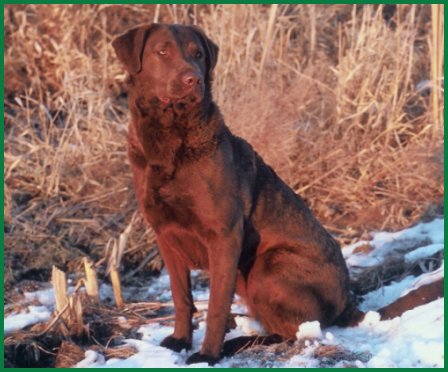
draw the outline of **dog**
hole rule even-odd
[[[265,344],[294,338],[300,323],[318,320],[322,326],[357,324],[365,315],[356,308],[351,296],[348,270],[337,242],[318,221],[304,202],[253,149],[249,143],[231,133],[212,97],[212,79],[220,48],[197,26],[150,24],[133,28],[115,39],[112,44],[118,58],[129,74],[128,91],[131,118],[128,137],[128,152],[139,210],[156,233],[158,247],[169,274],[175,310],[174,333],[162,340],[161,345],[175,351],[192,348],[192,316],[195,310],[191,292],[190,269],[204,269],[210,272],[210,294],[206,333],[200,351],[189,356],[187,364],[202,362],[214,364],[224,355],[230,355],[243,345],[249,345],[252,338],[242,338],[223,342],[233,296],[235,292],[245,300],[251,314],[259,320],[269,335],[263,339]]]

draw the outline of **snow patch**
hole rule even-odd
[[[305,322],[299,325],[298,330],[296,334],[296,338],[299,340],[307,338],[322,338],[322,333],[319,321],[312,321],[310,322]]]
[[[54,305],[55,301],[54,290],[51,288],[47,289],[46,289],[34,292],[25,292],[24,294],[25,300],[30,302],[33,301],[37,301],[41,304],[46,306],[50,306]]]
[[[430,222],[418,224],[410,228],[396,232],[376,232],[372,233],[373,239],[370,241],[360,241],[348,246],[344,247],[342,252],[350,269],[363,268],[379,264],[384,260],[386,256],[394,252],[399,252],[405,247],[413,246],[416,247],[407,253],[407,259],[412,261],[429,256],[443,249],[444,239],[444,219],[436,219]],[[354,253],[357,248],[367,244],[374,248],[368,253]]]
[[[19,330],[31,325],[42,322],[45,322],[49,320],[51,316],[51,313],[46,306],[28,306],[28,311],[14,314],[7,316],[4,320],[4,334],[7,335],[11,333]]]
[[[89,350],[85,352],[85,359],[81,361],[74,366],[77,368],[85,368],[90,367],[88,368],[94,367],[101,366],[105,364],[105,359],[103,355],[92,350]]]
[[[444,244],[436,243],[438,244],[433,244],[418,248],[406,254],[405,255],[405,261],[408,262],[414,262],[433,255],[441,251],[443,251],[444,247]]]
[[[321,361],[315,355],[316,349],[322,345],[335,345],[352,352],[354,356],[360,355],[359,360],[352,360],[349,364],[360,368],[385,367],[391,368],[428,367],[444,368],[444,298],[440,299],[408,311],[401,316],[390,320],[381,321],[378,313],[374,311],[392,302],[414,289],[444,278],[444,265],[438,269],[417,277],[409,276],[365,295],[360,309],[367,312],[366,318],[356,327],[342,328],[333,326],[326,329],[324,338],[319,322],[308,322],[301,325],[297,333],[298,338],[305,339],[305,346],[294,355],[288,357],[267,353],[262,358],[255,354],[242,353],[222,360],[215,367],[266,367],[267,363],[271,367],[322,367]],[[393,251],[399,253],[404,244],[408,250],[400,253],[412,262],[431,255],[443,249],[444,241],[443,231],[444,219],[438,219],[428,223],[420,224],[408,229],[394,233],[375,233],[371,242],[361,241],[343,249],[343,253],[352,271],[358,266],[367,266],[376,264]],[[177,353],[159,346],[161,341],[173,332],[173,327],[155,323],[143,325],[137,330],[142,336],[140,340],[130,339],[124,341],[136,349],[137,353],[125,359],[106,359],[103,355],[92,350],[87,350],[84,360],[78,363],[75,367],[146,368],[171,367],[208,367],[205,363],[188,366],[184,363],[188,356],[199,350],[205,336],[206,322],[201,320],[194,332],[192,350]],[[53,289],[24,294],[26,301],[36,301],[44,306],[28,306],[28,312],[10,315],[4,319],[5,334],[35,323],[48,321],[54,304]],[[248,310],[237,297],[231,311],[238,314],[235,318],[236,328],[226,334],[226,339],[257,333],[264,334],[261,325],[253,319],[246,316]],[[145,292],[148,300],[161,301],[172,301],[167,272],[163,272],[160,276],[150,281]],[[209,288],[195,288],[193,294],[195,300],[207,300],[209,296]],[[102,285],[100,291],[101,299],[113,298],[111,286]],[[356,248],[369,243],[373,249],[367,253],[353,253]],[[335,361],[334,367],[345,367],[346,360]],[[119,318],[120,322],[126,322],[125,318]],[[206,305],[200,307],[207,309]]]

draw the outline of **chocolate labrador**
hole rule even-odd
[[[113,47],[129,74],[129,104],[131,115],[128,142],[128,151],[140,211],[156,233],[158,246],[168,271],[175,308],[175,325],[173,334],[164,339],[161,345],[176,351],[190,348],[192,341],[192,315],[195,310],[191,294],[190,269],[204,269],[210,272],[210,297],[205,338],[199,351],[188,358],[186,363],[207,362],[213,365],[223,354],[223,341],[233,296],[235,291],[245,300],[252,315],[260,321],[269,335],[265,340],[271,342],[294,338],[300,323],[317,319],[323,327],[333,324],[353,324],[364,316],[350,301],[348,270],[338,244],[316,219],[300,197],[269,167],[247,142],[231,133],[211,95],[212,73],[218,59],[218,47],[196,26],[152,24],[132,29],[114,40]],[[237,342],[224,345],[225,356],[241,344]]]

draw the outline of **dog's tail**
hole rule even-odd
[[[444,296],[444,281],[443,278],[425,285],[423,285],[416,289],[411,291],[404,296],[398,299],[392,303],[378,310],[376,310],[380,315],[381,320],[387,320],[400,316],[406,311],[425,304]],[[366,314],[361,311],[353,304],[349,304],[341,315],[340,315],[333,324],[344,327],[357,326],[364,318]]]
[[[389,305],[378,310],[383,320],[390,319],[402,315],[406,311],[418,306],[420,306],[433,301],[444,296],[444,279],[442,278],[434,282],[422,286],[410,292]]]
[[[410,292],[404,296],[398,299],[394,302],[376,311],[380,314],[381,320],[391,319],[401,315],[406,311],[418,306],[423,305],[444,296],[444,282],[443,278],[439,280],[422,286]],[[258,345],[263,345],[267,346],[287,341],[293,342],[293,339],[286,339],[279,335],[269,335],[267,336],[242,336],[226,341],[223,346],[221,357],[228,357],[251,347]],[[351,302],[339,317],[334,321],[333,325],[344,327],[352,327],[357,325],[364,319],[366,314],[360,310]]]

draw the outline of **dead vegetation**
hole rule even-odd
[[[356,296],[361,296],[394,282],[400,281],[410,275],[418,276],[424,273],[432,272],[440,267],[444,261],[444,253],[441,251],[433,255],[421,259],[414,262],[406,262],[403,255],[413,249],[404,245],[404,249],[399,251],[392,252],[376,264],[369,267],[358,270],[352,270],[350,280],[352,290]]]
[[[230,366],[232,368],[248,368],[253,367],[251,363],[253,359],[262,360],[264,368],[274,368],[279,361],[287,361],[295,356],[303,354],[307,346],[312,345],[315,340],[309,339],[295,341],[286,341],[268,346],[258,345],[245,350],[237,354],[238,356]],[[317,344],[312,354],[316,361],[316,367],[323,368],[335,367],[337,364],[339,368],[357,368],[356,362],[367,362],[371,357],[370,353],[366,352],[354,352],[341,345],[337,345]]]
[[[6,365],[13,367],[72,367],[77,363],[85,358],[85,350],[93,350],[108,358],[123,358],[128,357],[135,353],[135,349],[123,343],[126,337],[138,338],[137,331],[142,323],[142,317],[157,314],[165,308],[160,304],[153,304],[147,303],[144,309],[129,308],[121,309],[103,304],[93,304],[88,301],[85,296],[81,296],[84,304],[84,325],[81,333],[72,332],[66,333],[60,331],[64,329],[67,330],[65,322],[55,315],[50,321],[44,324],[38,324],[7,336],[4,341],[5,348],[4,350]],[[119,319],[126,319],[125,323]]]
[[[220,58],[215,75],[214,94],[232,130],[250,141],[258,151],[296,191],[300,193],[325,225],[343,241],[349,241],[372,229],[394,229],[412,224],[425,215],[443,213],[443,152],[443,5],[104,5],[30,5],[5,5],[4,162],[5,290],[22,280],[49,280],[52,265],[56,264],[71,272],[82,271],[84,256],[100,261],[110,245],[128,226],[136,210],[126,152],[126,135],[128,116],[123,70],[113,53],[111,42],[116,35],[137,24],[154,21],[199,24],[220,47]],[[123,278],[127,282],[161,267],[161,260],[154,252],[154,235],[137,215],[126,245],[122,262]],[[106,267],[100,265],[97,272],[102,279],[106,278]]]
[[[124,304],[120,285],[112,281],[115,303],[110,305],[107,298],[100,299],[92,263],[85,260],[85,276],[79,279],[69,295],[67,284],[67,274],[54,266],[52,270],[52,283],[55,300],[55,309],[49,321],[7,333],[4,342],[5,367],[72,367],[87,357],[86,351],[90,350],[97,353],[98,358],[127,358],[136,353],[136,348],[126,343],[125,338],[140,338],[139,329],[142,325],[153,323],[174,325],[174,304],[170,302],[139,302],[132,294],[127,299],[129,303]],[[205,301],[197,301],[195,306],[202,307],[193,314],[193,323],[196,327],[199,322],[205,319]],[[27,302],[23,297],[16,306],[10,306],[8,313],[16,311],[23,312],[23,308]],[[234,315],[229,318],[229,326],[235,328]],[[115,284],[119,290],[119,296],[116,291]]]
[[[86,351],[90,350],[96,353],[96,357],[106,360],[113,358],[127,359],[137,352],[136,348],[124,341],[129,338],[141,339],[140,326],[147,324],[154,324],[174,326],[174,304],[170,302],[140,302],[141,293],[126,288],[126,302],[119,291],[113,290],[115,304],[110,304],[110,298],[99,298],[93,263],[84,260],[85,276],[80,278],[68,296],[67,274],[53,266],[52,281],[55,297],[55,309],[50,320],[46,322],[27,327],[7,335],[4,341],[5,367],[72,367],[87,357]],[[407,263],[400,254],[394,251],[375,266],[356,270],[352,278],[352,287],[355,295],[360,296],[411,274],[417,275],[435,270],[443,264],[443,251],[412,263]],[[274,367],[276,362],[286,361],[303,352],[305,347],[314,340],[291,340],[269,346],[257,345],[237,353],[233,367],[249,367],[252,360],[256,358],[266,367]],[[322,368],[336,366],[355,367],[357,361],[367,362],[372,356],[367,352],[355,352],[338,345],[318,345],[313,356]],[[205,320],[207,308],[207,301],[195,301],[196,311],[193,315],[193,324],[196,328],[200,322]],[[6,313],[21,312],[27,302],[23,297],[17,299],[15,304],[8,305]],[[227,329],[234,329],[237,325],[235,317],[249,315],[232,312],[228,318]],[[197,289],[205,284],[203,276],[194,276],[193,286]],[[417,246],[404,244],[399,252],[409,252],[427,242],[423,241]],[[21,289],[31,290],[27,286]],[[113,285],[121,285],[112,281]]]

